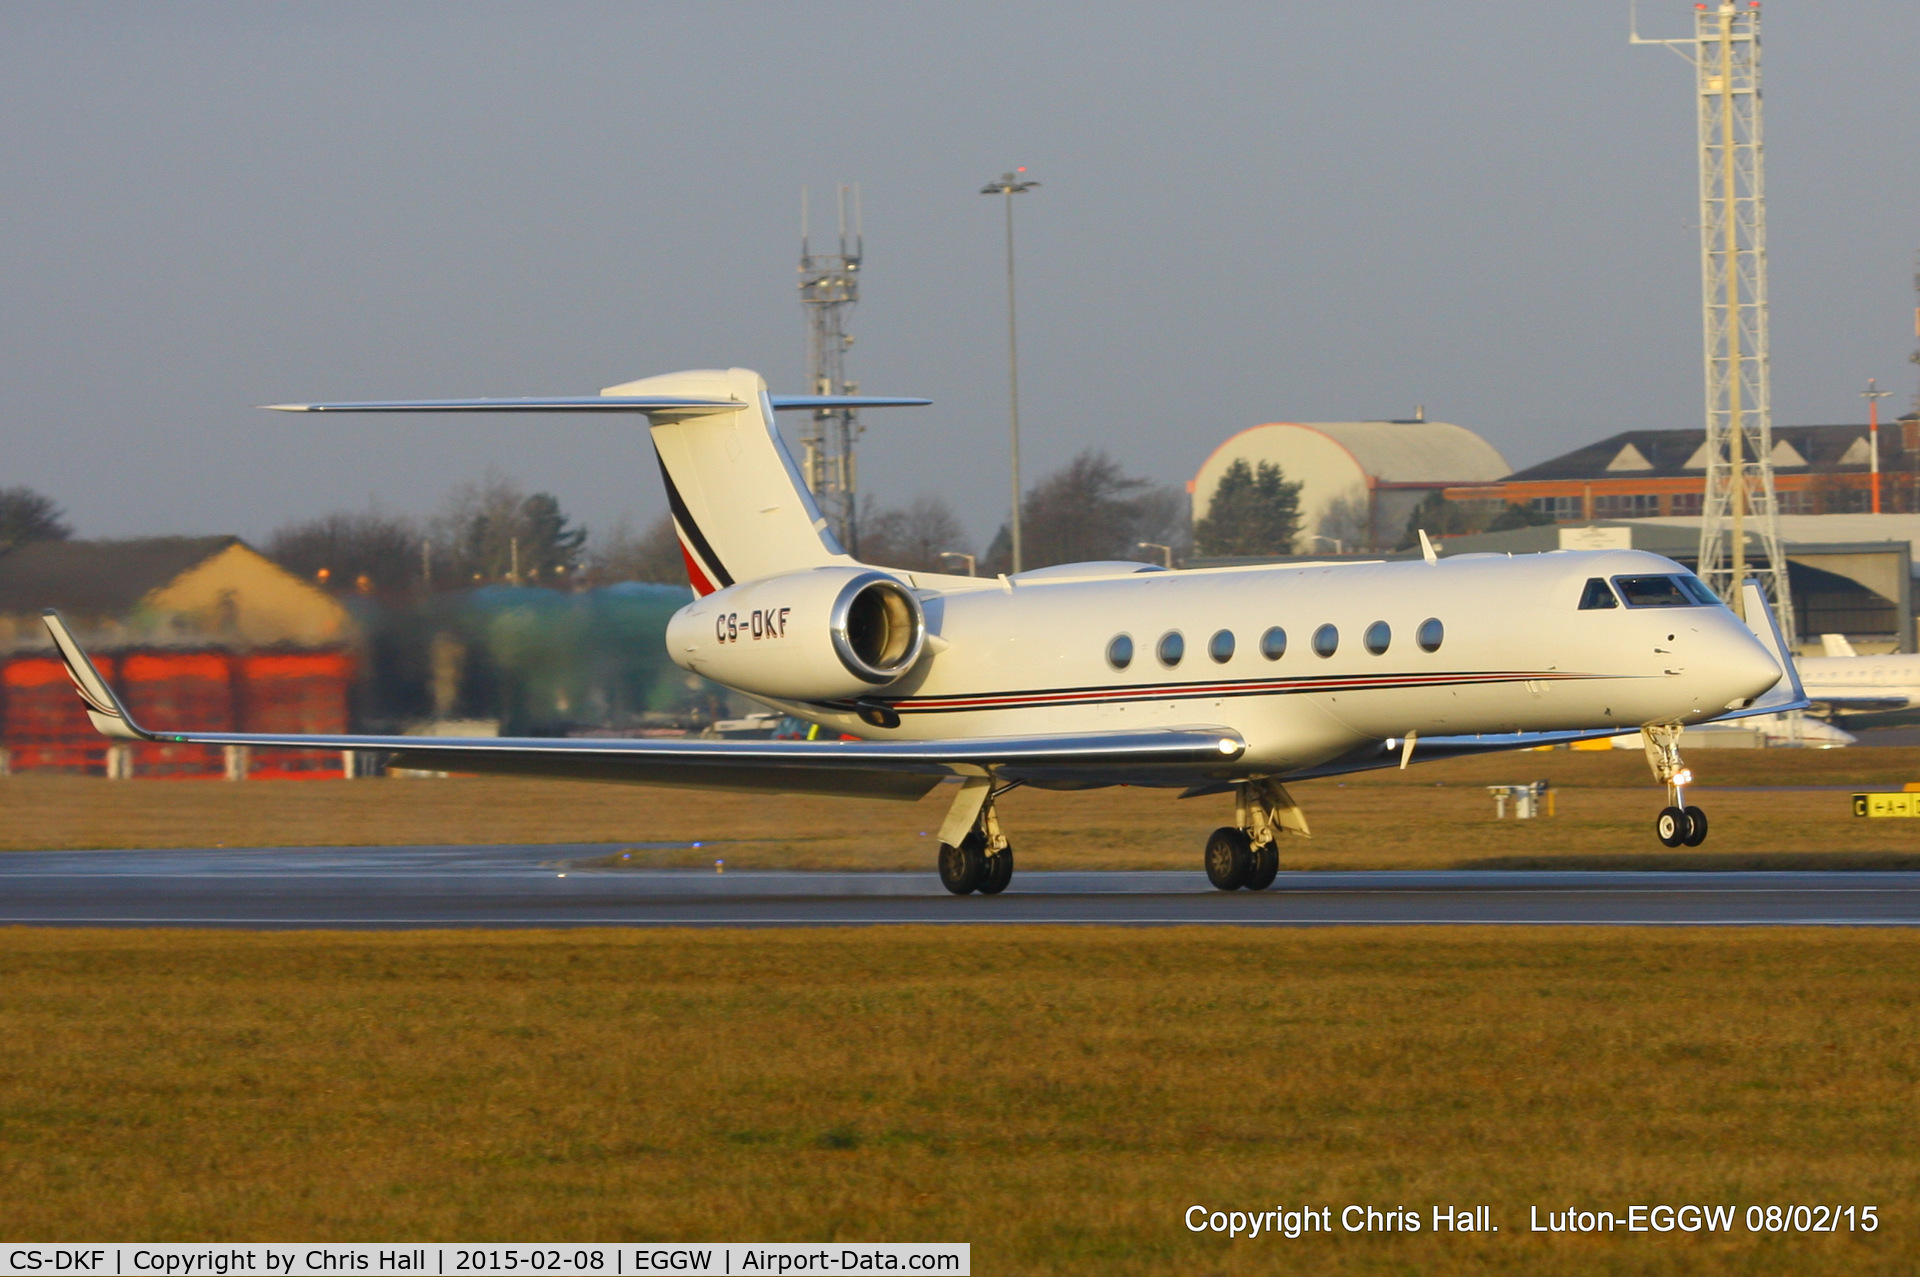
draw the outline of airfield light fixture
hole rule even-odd
[[[1005,209],[1009,351],[1011,461],[1011,572],[1017,573],[1023,570],[1023,544],[1022,540],[1019,407],[1018,382],[1013,195],[1026,193],[1040,185],[1039,181],[1024,178],[1025,168],[1021,167],[1005,173],[980,189],[982,195],[998,195],[1004,197]]]
[[[1172,556],[1173,552],[1170,546],[1164,544],[1142,541],[1136,542],[1136,548],[1144,550],[1153,550],[1161,552],[1164,567],[1168,570],[1172,570],[1173,566]]]

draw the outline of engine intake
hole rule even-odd
[[[893,579],[876,573],[850,581],[835,601],[830,616],[830,630],[835,650],[849,671],[875,685],[894,681],[916,663],[925,645],[925,619],[919,600]]]

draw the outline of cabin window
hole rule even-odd
[[[1338,629],[1333,624],[1325,624],[1317,628],[1312,638],[1312,648],[1317,655],[1323,658],[1330,658],[1337,652],[1339,641]]]
[[[1231,659],[1235,650],[1235,638],[1231,631],[1223,629],[1215,633],[1210,640],[1208,650],[1211,657],[1216,663],[1225,663]]]
[[[1158,658],[1162,664],[1168,667],[1178,666],[1184,655],[1184,637],[1178,630],[1167,632],[1159,641],[1157,648]]]
[[[1619,604],[1613,592],[1604,579],[1595,577],[1587,580],[1579,603],[1579,610],[1597,610],[1618,608]]]
[[[1109,664],[1116,670],[1124,670],[1130,665],[1134,654],[1134,643],[1128,634],[1119,634],[1114,637],[1107,646],[1106,657]]]
[[[1436,652],[1441,646],[1444,639],[1444,626],[1438,618],[1429,618],[1422,622],[1416,633],[1416,641],[1423,651],[1430,653]]]
[[[1282,627],[1271,627],[1262,634],[1260,641],[1260,651],[1267,660],[1278,660],[1285,655],[1287,644],[1287,635]]]
[[[1680,585],[1675,577],[1663,576],[1621,576],[1612,578],[1628,608],[1654,607],[1690,607],[1699,605]]]
[[[1377,621],[1368,626],[1363,636],[1364,645],[1370,653],[1377,656],[1383,654],[1388,650],[1391,640],[1391,629],[1386,621]]]

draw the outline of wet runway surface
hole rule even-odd
[[[581,865],[635,846],[625,845],[238,849],[0,853],[0,925],[223,926],[247,928],[381,928],[619,926],[758,926],[1043,923],[1154,925],[1505,924],[1920,925],[1920,872],[1758,872],[1676,873],[1488,871],[1284,873],[1266,892],[1217,893],[1200,872],[1021,872],[1000,898],[949,896],[933,874],[612,870]]]

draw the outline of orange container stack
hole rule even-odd
[[[13,769],[103,775],[109,742],[94,729],[61,660],[50,657],[15,657],[0,668],[0,714],[4,719],[0,741],[8,749]],[[96,664],[111,681],[114,673],[114,661],[96,657]]]

